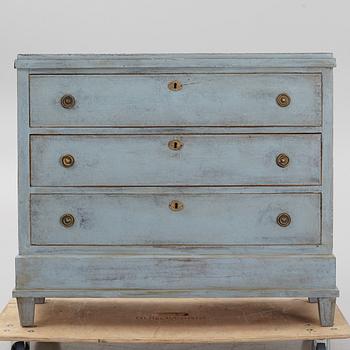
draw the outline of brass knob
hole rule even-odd
[[[70,109],[74,107],[76,102],[74,96],[70,95],[71,94],[67,94],[63,96],[62,97],[60,101],[62,107],[66,109]]]
[[[276,164],[280,167],[284,168],[288,166],[289,162],[290,161],[288,156],[286,154],[283,153],[279,154],[276,158]]]
[[[184,145],[182,141],[175,139],[170,141],[169,140],[168,145],[169,149],[176,151],[180,150],[183,146]]]
[[[68,213],[61,215],[60,221],[63,226],[67,228],[73,226],[75,221],[75,219],[73,215]]]
[[[279,106],[282,107],[286,107],[290,104],[291,100],[291,99],[288,94],[284,93],[280,93],[276,98],[276,101]]]
[[[287,213],[282,213],[278,215],[276,219],[278,225],[282,227],[286,227],[290,225],[291,221],[291,218],[289,214]]]
[[[69,154],[68,154],[61,156],[61,163],[64,167],[69,168],[67,167],[72,167],[74,164],[75,160],[73,156]]]
[[[180,211],[184,208],[184,204],[181,201],[177,200],[172,200],[169,204],[169,208],[173,211]]]
[[[181,82],[177,80],[173,80],[168,83],[168,86],[169,90],[174,91],[180,91],[183,87],[182,83]]]

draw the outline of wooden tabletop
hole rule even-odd
[[[8,341],[75,342],[140,343],[223,343],[296,340],[329,339],[350,338],[350,327],[337,307],[334,327],[320,327],[318,317],[317,304],[309,304],[306,299],[251,299],[48,299],[46,304],[36,306],[36,328],[20,328],[15,299],[11,300],[0,315],[0,340]]]

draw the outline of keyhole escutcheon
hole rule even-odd
[[[169,208],[173,211],[180,211],[184,208],[184,204],[181,201],[177,200],[172,200],[169,204]]]
[[[178,80],[173,80],[168,83],[168,89],[172,91],[179,91],[183,88],[183,84]]]
[[[180,150],[183,146],[184,145],[183,142],[177,139],[174,139],[170,141],[169,140],[168,145],[169,149],[176,151]]]

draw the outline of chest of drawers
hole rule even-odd
[[[175,55],[19,55],[16,61],[18,77],[19,201],[19,254],[16,258],[16,285],[13,295],[17,298],[21,325],[33,326],[35,305],[49,297],[304,297],[319,304],[321,325],[333,325],[335,301],[338,294],[335,282],[335,259],[332,252],[332,72],[335,62],[331,54],[181,54]]]

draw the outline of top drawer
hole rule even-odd
[[[289,74],[201,74],[115,75],[30,75],[30,123],[32,127],[143,127],[162,126],[166,127],[187,126],[321,126],[321,74]],[[68,95],[67,99],[61,98]]]

